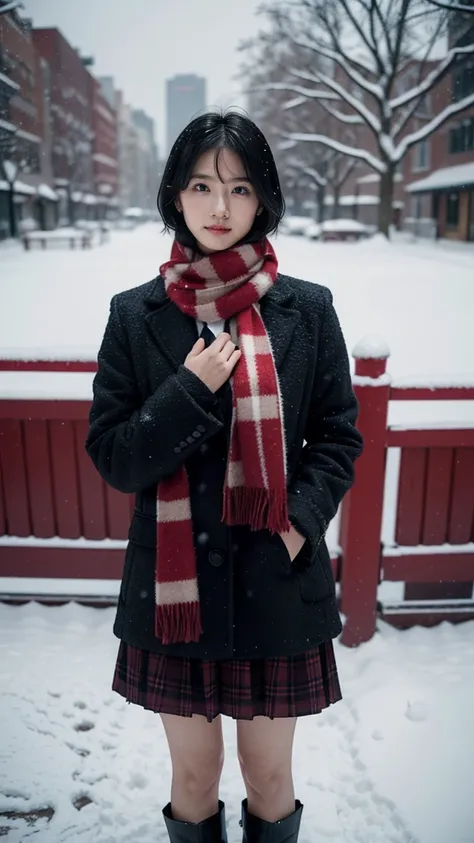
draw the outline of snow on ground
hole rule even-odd
[[[72,604],[54,608],[30,604],[20,607],[0,605],[0,833],[13,843],[33,839],[39,843],[116,843],[165,841],[159,810],[168,799],[170,768],[160,717],[127,704],[110,690],[117,643],[112,634],[113,609],[97,610]],[[474,728],[474,623],[398,632],[381,622],[376,637],[354,651],[335,643],[344,700],[317,716],[299,721],[295,752],[297,796],[306,804],[301,843],[474,843],[474,804],[472,799]],[[363,336],[378,334],[392,349],[388,369],[396,379],[472,383],[474,376],[474,314],[473,250],[450,244],[386,243],[378,238],[359,244],[318,243],[282,236],[276,239],[281,271],[330,286],[350,350]],[[169,252],[170,240],[154,224],[129,232],[114,233],[109,244],[84,252],[55,248],[25,252],[12,243],[0,245],[0,357],[96,358],[112,294],[152,279]],[[36,374],[0,372],[0,396],[88,397],[92,375]],[[389,417],[395,423],[474,423],[474,402],[403,403]],[[228,809],[230,843],[241,840],[237,820],[242,791],[236,756],[234,723],[224,720],[227,760],[221,792]]]
[[[0,605],[1,686],[0,836],[8,829],[7,842],[70,843],[155,843],[166,840],[160,812],[169,797],[170,767],[160,716],[129,704],[110,689],[118,642],[111,633],[114,609],[97,610],[72,604],[54,608],[30,604],[20,607]],[[374,639],[352,651],[335,642],[344,699],[319,715],[299,719],[294,756],[296,792],[305,805],[301,839],[303,843],[466,843],[474,842],[474,804],[472,799],[474,728],[474,623],[397,632],[382,623]],[[229,843],[241,841],[238,819],[243,790],[237,763],[234,721],[224,717],[226,757],[221,793],[227,807]],[[12,815],[45,812],[31,825]]]
[[[474,250],[462,244],[397,242],[389,244],[379,236],[362,243],[317,243],[302,237],[279,236],[275,240],[281,271],[327,285],[331,289],[350,352],[365,335],[377,335],[387,342],[391,352],[387,368],[393,379],[416,379],[430,383],[437,378],[445,383],[472,382],[474,373],[474,334],[472,330]],[[83,251],[58,247],[24,252],[19,245],[0,245],[1,290],[0,295],[0,358],[82,359],[95,361],[108,314],[110,300],[114,293],[144,283],[157,275],[161,263],[169,256],[170,238],[161,234],[159,224],[149,224],[132,231],[113,232],[110,244]],[[63,397],[83,399],[91,394],[92,375],[52,373],[46,375],[0,372],[0,397]],[[434,410],[431,403],[400,402],[391,406],[390,423],[419,423],[430,421]],[[438,422],[456,421],[472,425],[474,418],[473,402],[446,402],[436,410]]]
[[[275,240],[281,271],[330,286],[350,350],[366,334],[380,334],[392,350],[389,367],[393,376],[400,377],[418,373],[445,375],[453,372],[472,373],[474,354],[472,315],[474,311],[474,286],[472,282],[474,251],[404,243],[389,244],[378,238],[360,243],[316,243],[303,238],[281,235]],[[158,224],[150,224],[131,232],[114,232],[110,244],[83,251],[54,247],[23,252],[20,247],[0,249],[2,284],[0,316],[0,355],[9,357],[47,354],[62,360],[77,356],[95,361],[112,294],[148,281],[157,274],[161,263],[169,256],[170,238],[161,234]]]

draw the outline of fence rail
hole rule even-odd
[[[392,384],[386,370],[388,352],[381,346],[383,352],[367,354],[360,345],[355,351],[356,365],[354,384],[360,407],[358,426],[365,439],[365,451],[356,464],[356,482],[341,506],[338,550],[331,561],[339,589],[340,608],[345,618],[342,642],[353,647],[373,636],[378,616],[398,626],[474,619],[474,427],[428,425],[418,428],[388,424],[389,404],[394,401],[474,401],[474,384]],[[103,482],[84,450],[90,401],[9,399],[0,400],[0,577],[60,580],[107,581],[120,579],[134,496],[121,494]],[[0,371],[93,372],[97,365],[89,361],[38,361],[0,360]],[[393,541],[382,541],[388,452],[398,450]],[[36,594],[4,587],[0,599],[61,600],[54,592]],[[84,589],[68,589],[63,599],[110,601],[110,590],[105,584],[103,594],[86,595]],[[388,583],[403,583],[403,599],[380,598],[380,587]]]

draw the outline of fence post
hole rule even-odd
[[[390,352],[386,343],[377,337],[369,336],[361,340],[352,351],[355,361],[354,389],[359,403],[358,427],[364,439],[364,450],[362,456],[356,461],[354,486],[343,501],[339,541],[342,553],[340,610],[345,619],[341,642],[347,646],[355,646],[370,639],[375,632],[377,591],[379,580],[384,483],[385,477],[387,416],[390,393],[390,378],[386,373],[386,362]]]

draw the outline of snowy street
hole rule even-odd
[[[160,811],[169,798],[170,765],[160,716],[129,705],[110,689],[118,643],[112,633],[114,609],[97,609],[71,604],[53,608],[34,604],[11,606],[0,603],[0,834],[10,843],[32,840],[42,843],[155,843],[166,839]],[[400,632],[381,622],[373,640],[352,651],[334,642],[344,699],[317,716],[299,720],[294,759],[297,797],[304,803],[301,843],[474,843],[474,717],[474,622]],[[279,237],[274,240],[282,272],[327,285],[331,289],[350,351],[368,333],[382,337],[392,350],[387,368],[395,382],[452,383],[474,382],[474,282],[474,249],[454,244],[369,241],[358,244],[316,243],[300,237]],[[0,359],[95,359],[113,294],[151,280],[169,253],[170,239],[160,235],[158,226],[149,224],[131,232],[113,232],[110,244],[73,252],[60,247],[24,252],[18,244],[0,244]],[[0,397],[89,398],[93,373],[0,372]],[[474,427],[474,402],[406,403],[391,410],[391,421],[413,425],[458,421]],[[236,754],[235,723],[225,718],[226,761],[220,797],[226,802],[229,843],[242,840],[238,822],[243,791]]]
[[[159,811],[168,800],[170,772],[166,743],[159,716],[128,704],[109,689],[118,643],[111,633],[114,609],[96,610],[73,604],[55,609],[32,604],[20,608],[0,605],[1,697],[0,835],[6,831],[9,843],[31,840],[47,843],[132,843],[155,843],[166,839]],[[344,699],[319,715],[298,721],[294,758],[297,795],[305,805],[301,843],[466,843],[474,841],[474,807],[472,799],[474,728],[472,705],[474,697],[474,626],[472,622],[457,627],[446,624],[432,630],[417,628],[402,634],[383,624],[372,641],[352,651],[335,642]],[[229,843],[241,840],[238,819],[243,790],[237,763],[234,722],[224,717],[226,756],[221,795],[227,806]],[[13,817],[10,812],[40,814],[34,825]]]

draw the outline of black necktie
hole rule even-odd
[[[209,347],[214,341],[217,338],[209,328],[207,323],[204,321],[202,330],[200,334],[200,337],[204,338],[206,347]],[[230,323],[229,325],[230,320],[226,320],[224,327],[224,332],[230,333]]]
[[[200,336],[201,339],[202,337],[205,341],[206,348],[212,344],[216,338],[212,331],[208,327],[207,323],[204,323]]]

